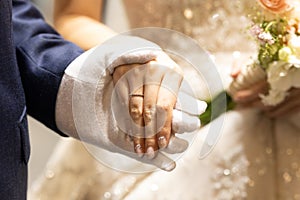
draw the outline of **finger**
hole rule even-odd
[[[287,106],[281,107],[277,109],[271,111],[265,112],[266,116],[268,116],[270,118],[276,118],[283,117],[294,114],[295,113],[299,112],[300,108],[300,105],[295,105],[291,106]]]
[[[171,154],[181,153],[185,151],[187,150],[185,149],[187,149],[189,145],[187,141],[183,139],[177,137],[173,134],[172,134],[168,145],[167,148],[163,149],[164,152]]]
[[[257,98],[250,102],[244,103],[237,104],[239,105],[237,106],[240,108],[255,108],[259,109],[263,111],[267,111],[271,109],[272,108],[271,106],[267,106],[263,104],[261,99],[262,98],[258,97]]]
[[[145,145],[146,153],[145,151],[146,156],[148,159],[152,159],[156,157],[158,152],[158,142],[156,136],[156,135],[152,136],[144,136],[146,137],[145,140]]]
[[[144,88],[144,114],[145,130],[146,144],[146,148],[148,148],[152,148],[155,152],[158,148],[158,145],[161,149],[162,148],[166,146],[166,140],[163,138],[158,141],[154,142],[152,140],[156,140],[157,128],[156,113],[156,109],[157,97],[161,81],[166,70],[166,68],[159,65],[156,63],[152,62],[147,65],[147,67],[144,74],[146,74],[144,82],[145,83]],[[153,150],[149,149],[149,152],[153,152],[151,151]],[[148,156],[151,157],[151,154]]]
[[[115,79],[117,81],[114,81],[114,91],[113,95],[116,95],[116,97],[119,101],[119,103],[123,104],[128,106],[129,100],[128,94],[129,92],[129,85],[127,79],[124,77],[125,78]]]
[[[140,156],[144,156],[143,155],[145,149],[144,138],[144,130],[143,125],[144,127],[143,116],[143,100],[142,96],[135,96],[131,96],[129,102],[129,106],[130,114],[132,121],[131,120],[132,133],[131,133],[134,144],[134,149],[136,153]],[[142,89],[137,91],[136,90],[135,94],[140,94],[142,95]]]
[[[241,72],[241,68],[240,65],[238,65],[234,64],[231,69],[231,73],[230,74],[232,78],[237,78],[237,77],[240,73]]]
[[[110,141],[112,141],[114,145],[112,145],[110,150],[114,152],[117,152],[124,155],[128,156],[144,163],[146,163],[157,167],[163,170],[167,171],[171,171],[176,167],[176,163],[171,159],[159,151],[156,157],[152,159],[149,159],[144,156],[145,157],[138,157],[136,153],[133,153],[132,149],[133,145],[130,141],[124,139],[124,137],[120,137],[121,132],[120,134],[114,135],[116,134],[110,135],[114,138]]]
[[[129,108],[129,85],[126,76],[114,76],[114,89],[112,95],[112,109],[118,128],[119,128],[124,132],[128,134],[132,133],[131,127],[130,122],[131,124],[131,119],[128,108]],[[115,73],[117,72],[116,70]]]
[[[182,81],[182,76],[176,72],[172,70],[169,71],[169,72],[165,74],[159,88],[157,103],[157,122],[158,126],[157,128],[159,131],[157,135],[158,140],[166,140],[166,144],[165,148],[168,145],[171,134],[171,127],[172,121],[173,109],[175,106],[177,95],[180,85]],[[162,129],[161,127],[162,124]]]
[[[176,163],[171,159],[162,153],[160,152],[158,152],[157,156],[154,158],[150,160],[144,157],[143,157],[141,161],[158,167],[163,170],[168,171],[168,172],[173,170],[176,166]]]
[[[143,107],[143,77],[141,73],[140,72],[141,67],[135,67],[128,72],[127,80],[129,85],[129,111],[132,121],[131,120],[132,133],[132,137],[134,144],[134,149],[138,156],[143,156],[145,149],[145,145],[144,140],[145,140],[144,132]]]
[[[266,115],[270,117],[271,118],[273,118],[285,116],[292,114],[293,114],[299,111],[299,107],[298,109],[300,103],[299,100],[300,90],[298,89],[292,89],[284,102],[274,107],[266,112]]]
[[[134,63],[133,65],[123,65],[116,68],[113,74],[113,81],[115,85],[116,85],[116,84],[120,78],[124,76],[132,67],[135,67]]]
[[[149,158],[153,158],[155,156],[154,152],[158,150],[158,146],[163,148],[164,143],[167,143],[163,140],[157,141],[156,138],[157,131],[156,124],[156,106],[157,96],[159,88],[159,86],[154,84],[148,85],[150,84],[146,84],[144,87],[144,112],[145,132],[145,142],[147,155]]]
[[[173,111],[172,124],[172,128],[173,132],[177,133],[192,132],[200,128],[201,124],[199,117],[190,115],[186,113],[174,109]]]
[[[205,101],[201,101],[185,93],[186,92],[179,91],[175,107],[178,110],[182,111],[191,115],[199,116],[200,115],[205,111],[207,107],[207,103]]]
[[[260,81],[260,82],[252,86],[248,89],[242,90],[239,91],[234,94],[233,93],[233,98],[235,102],[240,103],[245,103],[250,102],[254,100],[258,97],[259,97],[259,94],[263,94],[267,92],[268,85],[267,82],[263,81]]]

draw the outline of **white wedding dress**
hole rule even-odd
[[[151,199],[191,200],[195,199],[216,200],[238,200],[242,199],[259,200],[295,200],[300,199],[300,115],[298,114],[280,119],[270,120],[257,110],[239,110],[226,113],[225,122],[218,142],[210,154],[205,159],[199,159],[199,154],[206,135],[213,124],[218,123],[218,119],[198,131],[195,139],[184,155],[178,160],[176,169],[171,172],[157,171],[151,173],[135,174],[119,172],[96,162],[80,143],[71,139],[62,141],[51,158],[43,176],[39,179],[31,190],[31,199],[79,199],[93,200],[98,199]],[[123,0],[131,27],[157,26],[170,28],[184,33],[196,39],[200,45],[211,52],[226,83],[230,80],[228,71],[233,64],[241,63],[250,55],[255,54],[254,46],[243,33],[248,22],[245,16],[245,9],[252,6],[245,0],[212,0]]]

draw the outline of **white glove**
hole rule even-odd
[[[57,99],[56,112],[56,119],[57,127],[63,132],[68,135],[110,151],[120,153],[143,162],[154,165],[164,170],[169,171],[175,168],[175,162],[160,152],[154,159],[143,158],[138,157],[134,150],[132,142],[125,137],[127,134],[122,131],[114,118],[111,102],[112,93],[114,88],[111,74],[117,66],[125,64],[140,63],[144,63],[156,59],[162,52],[158,46],[146,40],[140,38],[124,36],[114,38],[108,42],[101,45],[86,52],[73,61],[66,70],[60,88]],[[192,131],[200,127],[200,122],[197,116],[206,110],[206,104],[187,95],[178,95],[181,100],[176,106],[180,110],[174,110],[173,125],[173,130],[181,133],[187,131]],[[187,149],[187,143],[183,140],[173,137],[165,151],[169,153],[180,153]],[[188,105],[196,105],[193,110]],[[190,100],[185,100],[188,96]]]

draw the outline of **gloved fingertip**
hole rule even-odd
[[[179,134],[186,132],[192,132],[200,128],[201,124],[200,120],[199,120],[198,116],[190,115],[181,111],[175,110],[173,110],[172,128],[175,133],[181,133]]]
[[[195,115],[199,115],[205,112],[207,108],[207,103],[204,101],[197,100],[197,105],[198,111],[197,109],[198,113]]]
[[[175,136],[173,136],[170,140],[169,145],[168,143],[167,149],[166,147],[163,151],[170,154],[182,153],[183,152],[188,149],[189,144],[186,140],[179,138]]]
[[[175,169],[176,168],[176,164],[173,160],[172,162],[167,162],[162,164],[161,169],[165,170],[165,171],[169,172]]]
[[[207,103],[204,101],[198,99],[193,96],[190,95],[183,92],[179,92],[178,95],[177,101],[175,107],[177,109],[191,115],[198,116],[204,112],[206,112],[205,111],[207,107]]]

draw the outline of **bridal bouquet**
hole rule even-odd
[[[252,23],[250,27],[250,33],[257,43],[258,47],[258,54],[251,64],[242,69],[238,77],[234,79],[229,88],[229,93],[233,93],[240,90],[248,88],[259,81],[266,80],[270,86],[267,94],[259,94],[263,104],[267,106],[275,106],[284,101],[288,94],[288,92],[292,87],[299,88],[300,86],[300,2],[297,0],[258,0],[259,4],[263,7],[263,10],[259,9],[255,9],[255,15],[251,16]],[[210,107],[208,107],[207,111],[200,116],[201,121],[205,124],[216,118],[210,115]],[[227,100],[228,110],[234,108],[234,104],[226,92]],[[213,102],[220,97],[218,96],[211,101]]]

